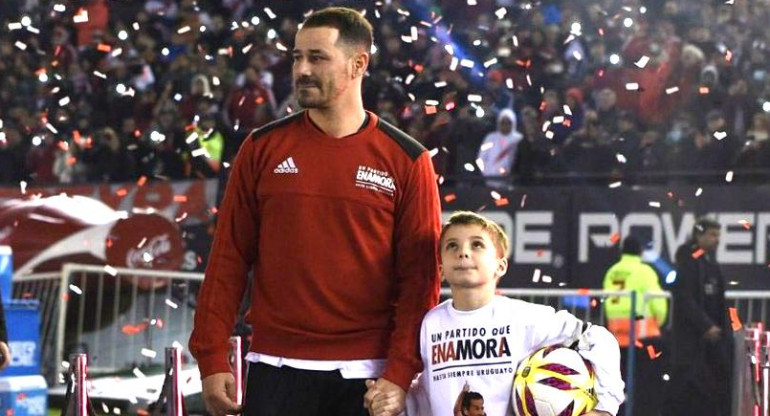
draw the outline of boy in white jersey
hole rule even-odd
[[[410,393],[408,404],[409,415],[459,416],[464,412],[457,404],[464,391],[478,392],[483,398],[483,412],[490,416],[512,415],[511,397],[513,379],[517,364],[529,354],[541,347],[558,344],[570,345],[577,340],[579,353],[593,364],[596,374],[597,407],[585,415],[615,415],[624,398],[620,367],[619,347],[615,338],[603,327],[587,324],[565,311],[556,312],[553,308],[494,295],[498,281],[506,272],[508,241],[505,233],[497,224],[473,212],[456,212],[443,227],[440,242],[442,276],[450,285],[453,298],[440,304],[426,314],[421,327],[420,349],[424,367],[416,389]]]

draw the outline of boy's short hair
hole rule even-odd
[[[338,41],[347,45],[355,46],[363,48],[369,54],[373,41],[373,27],[362,14],[353,9],[344,7],[328,7],[311,14],[302,24],[302,28],[308,28],[329,27],[337,29],[339,33]]]
[[[493,221],[483,216],[471,211],[457,211],[451,215],[448,221],[443,225],[440,237],[440,245],[443,246],[444,237],[446,233],[451,227],[459,225],[466,225],[464,226],[475,225],[480,226],[482,230],[488,233],[496,248],[499,257],[506,257],[508,251],[509,245],[508,237],[500,226]]]

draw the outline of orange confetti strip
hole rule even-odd
[[[506,198],[505,197],[495,200],[495,205],[499,207],[502,206],[504,206],[509,204],[509,200]]]
[[[138,324],[135,325],[129,324],[124,325],[121,330],[124,334],[129,335],[135,335],[141,332],[147,328],[148,324],[145,322]]]
[[[414,66],[414,70],[419,73],[421,73],[424,69],[423,65],[419,64],[418,64]]]
[[[736,331],[742,328],[742,324],[736,308],[734,307],[728,307],[729,311],[731,323],[733,331]]]
[[[581,295],[588,295],[589,293],[589,289],[587,288],[579,288],[578,290],[578,294]]]
[[[647,351],[650,358],[651,359],[656,359],[661,356],[662,352],[656,352],[654,346],[652,345],[647,345]]]
[[[143,409],[139,408],[141,409],[137,409],[136,411],[139,416],[148,416],[149,414],[149,412],[147,410]]]
[[[141,187],[146,184],[147,180],[147,177],[143,175],[138,179],[137,184],[138,187]]]
[[[705,252],[702,248],[699,248],[699,249],[695,251],[692,253],[692,257],[693,259],[697,259],[702,256]]]
[[[743,227],[744,229],[749,230],[751,229],[751,224],[746,220],[742,220],[739,222]]]
[[[101,43],[97,45],[97,50],[103,52],[109,53],[111,50],[111,46],[107,44]]]
[[[610,243],[613,245],[617,244],[620,240],[621,238],[619,233],[616,232],[612,234],[609,239]]]
[[[704,94],[709,94],[709,90],[710,91],[708,87],[700,87],[698,91],[699,91],[699,94],[706,95]]]
[[[176,202],[187,202],[188,199],[186,195],[174,195],[173,200]]]
[[[429,115],[437,113],[437,111],[436,106],[425,106],[425,112],[428,116]]]
[[[457,199],[456,195],[454,194],[449,194],[444,197],[445,202],[449,203]]]
[[[116,191],[116,195],[120,197],[126,196],[128,194],[128,190],[125,188],[121,188]]]
[[[639,339],[636,339],[634,344],[636,348],[642,349],[645,347]]]

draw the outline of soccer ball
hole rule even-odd
[[[591,364],[582,357],[574,350],[560,345],[541,348],[527,357],[520,363],[514,376],[513,391],[513,410],[517,416],[577,416],[589,411],[594,408],[598,401],[594,391],[595,375]]]

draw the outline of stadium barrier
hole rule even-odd
[[[14,281],[13,298],[39,298],[41,305],[41,354],[44,374],[50,383],[63,383],[64,357],[77,352],[91,352],[90,370],[94,374],[106,374],[138,366],[163,366],[163,356],[154,351],[170,345],[186,344],[191,332],[197,286],[203,279],[203,274],[148,270],[122,269],[92,265],[66,264],[59,273],[25,275],[21,281]],[[770,390],[770,334],[756,328],[757,322],[762,329],[769,319],[770,292],[744,291],[727,291],[728,304],[748,329],[736,336],[736,380],[745,380],[734,384],[735,409],[765,405],[770,409],[770,394],[760,394]],[[631,292],[584,289],[520,289],[500,288],[500,294],[569,311],[580,319],[600,325],[606,324],[602,301],[611,296],[630,296]],[[676,313],[674,304],[670,301],[669,316],[665,329],[670,330],[671,314]],[[655,296],[671,297],[669,292],[656,295],[644,294],[643,301]],[[746,363],[751,362],[755,377],[746,377],[752,373]],[[444,288],[441,295],[448,296],[450,291]],[[746,414],[736,410],[735,415]],[[628,369],[633,373],[633,364]]]

